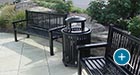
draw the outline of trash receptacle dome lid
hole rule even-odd
[[[86,18],[85,17],[77,16],[72,16],[65,19],[66,22],[79,22],[86,21]]]
[[[73,27],[70,29],[66,27],[67,28],[63,28],[61,31],[62,33],[69,34],[83,34],[91,32],[92,31],[88,28],[86,26],[82,32],[81,27]]]

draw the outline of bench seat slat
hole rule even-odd
[[[126,75],[126,74],[116,67],[114,65],[116,64],[110,63],[110,62],[107,58],[106,60],[103,56],[103,58],[92,58],[94,59],[90,58],[83,58],[81,62],[82,62],[82,66],[83,65],[89,66],[85,68],[87,68],[91,71],[89,72],[95,72],[91,74],[100,75]]]
[[[40,36],[38,34],[33,31],[31,31],[31,28],[29,31],[27,30],[16,29],[17,31],[25,34],[29,34],[37,36]],[[60,38],[63,36],[61,34],[57,33],[51,38],[55,39]],[[49,35],[46,30],[46,34],[44,36],[42,35],[39,37],[47,38],[47,39],[49,38],[45,36],[49,36]],[[43,34],[43,33],[42,32],[42,34]]]

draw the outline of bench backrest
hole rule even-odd
[[[140,75],[140,39],[133,36],[125,32],[122,32],[124,31],[115,27],[113,27],[111,26],[109,30],[108,39],[108,44],[109,44],[106,50],[106,54],[104,55],[107,57],[111,57],[112,59],[114,51],[119,48],[124,48],[128,50],[129,50],[131,56],[130,63],[129,61],[130,65],[123,66],[123,68],[127,70],[133,74],[136,75]]]
[[[67,16],[67,14],[60,14],[56,13],[44,12],[38,12],[26,10],[27,27],[30,28],[38,28],[47,30],[51,28],[53,28],[59,26],[65,25],[65,19]]]

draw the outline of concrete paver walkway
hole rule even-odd
[[[27,36],[25,35],[18,35],[18,39],[20,39],[20,41],[19,42],[15,42],[13,36],[13,34],[9,33],[0,33],[0,75],[77,75],[77,68],[67,67],[64,66],[62,60],[62,51],[61,44],[57,42],[55,42],[55,48],[54,46],[55,51],[55,55],[54,56],[50,56],[49,53],[49,40],[41,38],[35,36],[31,36],[31,38],[23,38]]]

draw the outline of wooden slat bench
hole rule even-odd
[[[76,47],[78,48],[78,75],[81,75],[81,71],[83,67],[89,75],[140,75],[140,39],[133,36],[127,33],[122,31],[122,30],[112,26],[110,26],[109,31],[107,43],[105,42],[101,43],[87,44]],[[113,59],[113,55],[116,49],[117,50],[119,48],[124,48],[128,50],[129,50],[131,57],[130,61],[128,65],[120,66],[115,63]],[[105,56],[101,56],[95,57],[90,55],[85,57],[86,56],[82,56],[82,51],[87,50],[87,49],[90,50],[90,48],[97,48],[99,47],[105,47],[106,49]]]
[[[42,12],[32,11],[26,10],[26,19],[24,20],[17,21],[13,22],[13,26],[14,30],[15,41],[19,41],[17,39],[17,32],[19,32],[27,34],[27,38],[29,38],[30,33],[31,35],[35,35],[40,36],[45,38],[49,38],[49,30],[58,28],[62,28],[65,27],[65,19],[67,16],[67,14],[52,13],[48,12]],[[52,38],[52,37],[56,39],[62,36],[60,30],[58,30],[54,32],[53,36],[50,37]],[[55,39],[51,39],[50,42],[50,55],[54,55],[53,48],[53,40]],[[25,24],[24,26],[22,25]]]

